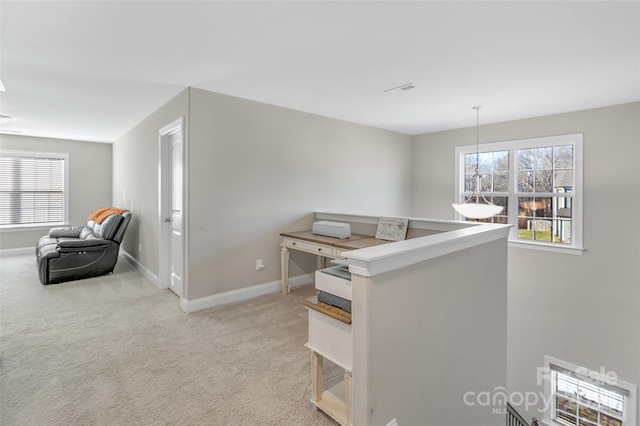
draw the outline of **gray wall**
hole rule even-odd
[[[481,142],[489,142],[584,132],[584,243],[586,250],[581,256],[516,248],[509,248],[508,343],[508,387],[510,392],[537,392],[543,390],[536,383],[536,367],[542,367],[545,354],[598,371],[602,367],[628,382],[640,384],[640,231],[633,220],[640,208],[640,102],[610,107],[482,126]],[[454,150],[456,145],[466,145],[475,140],[474,128],[414,136],[413,155],[413,184],[412,216],[452,219],[454,214],[450,204],[454,199]],[[531,407],[527,415],[540,417],[536,407]]]
[[[68,153],[69,157],[69,224],[74,225],[84,225],[90,213],[97,208],[111,205],[112,171],[112,144],[97,143],[2,134],[0,138],[0,148],[13,150]],[[30,247],[34,247],[38,239],[47,233],[48,229],[39,228],[35,230],[6,230],[0,231],[0,249],[8,249]]]
[[[280,275],[279,232],[310,229],[315,210],[384,215],[407,215],[409,211],[411,151],[411,138],[407,136],[297,111],[195,89],[191,89],[190,101],[189,176],[189,286],[187,298],[191,300],[244,287],[278,280]],[[292,253],[292,276],[304,271],[309,272],[315,263],[312,255]],[[262,258],[267,269],[255,272],[255,261]]]
[[[188,89],[179,94],[113,143],[113,205],[132,210],[133,217],[122,245],[123,249],[153,274],[159,276],[159,247],[160,235],[158,175],[159,169],[159,130],[179,118],[188,116]]]

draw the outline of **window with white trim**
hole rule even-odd
[[[456,148],[456,200],[463,201],[473,193],[474,185],[473,177],[477,161],[481,180],[481,191],[488,201],[504,207],[500,214],[482,221],[514,225],[510,232],[510,245],[548,249],[560,249],[580,254],[582,247],[582,134],[567,135],[491,143],[465,146]]]
[[[550,357],[545,357],[545,366],[549,376],[544,390],[547,397],[548,405],[545,415],[545,423],[550,425],[579,426],[636,426],[636,386],[618,379],[616,373],[604,371],[604,367],[598,372],[575,366]]]
[[[59,225],[67,222],[67,212],[68,184],[67,171],[68,155],[63,153],[52,153],[0,150],[0,228],[12,228]]]

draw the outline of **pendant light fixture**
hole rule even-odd
[[[487,200],[481,191],[481,176],[479,172],[479,110],[482,106],[475,106],[472,108],[476,110],[476,160],[475,173],[473,176],[474,186],[473,193],[465,199],[463,203],[453,203],[452,206],[460,215],[470,219],[484,219],[489,218],[499,213],[503,210],[503,206],[498,206]]]

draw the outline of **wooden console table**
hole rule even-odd
[[[286,295],[289,291],[288,277],[289,273],[289,250],[296,250],[317,255],[317,261],[316,268],[321,270],[324,266],[324,262],[325,258],[336,259],[342,257],[343,252],[369,247],[390,242],[391,241],[381,240],[370,236],[354,234],[349,238],[342,239],[314,234],[311,230],[295,232],[281,233],[281,264],[282,286],[282,293]]]
[[[319,302],[316,296],[301,301],[308,310],[309,316],[309,339],[306,346],[311,350],[312,403],[316,408],[325,412],[342,426],[352,426],[352,385],[353,341],[352,337],[351,314],[336,307]],[[344,369],[344,379],[331,388],[323,390],[323,362],[325,358]]]

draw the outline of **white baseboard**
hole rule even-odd
[[[35,257],[35,245],[32,247],[15,248],[9,249],[4,249],[0,250],[0,257],[14,256],[21,255],[33,254]]]
[[[160,288],[158,276],[153,273],[124,250],[120,249],[120,254],[124,256],[126,260],[132,264],[143,276],[153,283],[156,287]]]
[[[238,302],[281,291],[281,280],[270,282],[236,290],[192,300],[181,298],[180,302],[180,306],[184,312],[189,313],[217,306]],[[289,278],[289,284],[290,288],[296,288],[313,283],[313,278],[314,274],[306,274]]]

